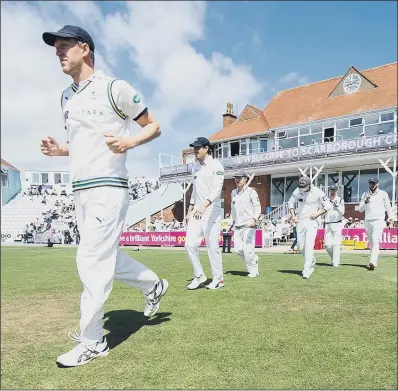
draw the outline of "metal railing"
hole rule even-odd
[[[347,150],[334,149],[334,145],[342,141],[336,141],[327,143],[327,150],[324,143],[318,146],[324,149],[310,154],[306,153],[305,155],[302,153],[303,149],[314,148],[318,145],[312,145],[278,150],[276,151],[247,155],[241,155],[233,157],[218,159],[223,165],[226,170],[266,166],[272,164],[298,162],[303,159],[306,160],[315,160],[324,157],[332,157],[353,155],[359,153],[367,153],[381,150],[396,149],[397,145],[397,135],[388,135],[393,137],[393,141],[386,145],[380,145],[380,143],[372,145],[368,145],[368,141],[376,136],[359,138],[356,139],[356,145]],[[171,176],[185,176],[191,172],[193,163],[160,168],[160,177]]]
[[[276,208],[270,212],[266,214],[264,214],[264,216],[263,220],[272,220],[276,218],[278,220],[285,217],[289,214],[288,202],[286,202]]]

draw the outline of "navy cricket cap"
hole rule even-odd
[[[246,178],[250,178],[250,176],[246,171],[242,170],[240,171],[239,171],[232,177],[236,178],[240,178],[244,177]]]
[[[304,188],[310,185],[311,185],[311,179],[308,177],[304,176],[299,179],[299,188]]]
[[[329,190],[336,191],[338,190],[338,186],[334,184],[335,185],[331,185],[329,188]]]
[[[372,177],[370,178],[369,178],[368,182],[371,183],[376,183],[377,184],[379,182],[377,178],[376,177]]]
[[[54,46],[55,42],[57,38],[73,38],[84,43],[87,43],[91,51],[95,51],[95,46],[93,41],[89,33],[85,30],[77,26],[70,25],[66,25],[61,29],[56,32],[47,32],[43,33],[42,37],[44,41],[47,45]]]
[[[211,146],[210,142],[207,138],[203,137],[199,137],[192,143],[188,145],[191,147],[204,147],[208,146],[209,147]]]

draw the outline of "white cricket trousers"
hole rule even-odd
[[[234,231],[234,251],[244,260],[247,271],[252,274],[259,274],[258,265],[258,257],[255,252],[255,236],[256,228],[236,228]]]
[[[316,220],[304,219],[306,220],[299,221],[296,228],[297,232],[297,238],[299,247],[304,257],[304,261],[303,276],[308,277],[313,273],[315,267],[316,261],[314,254],[314,248],[315,240],[318,228],[318,224]]]
[[[185,246],[186,251],[193,268],[194,277],[199,277],[204,274],[199,255],[199,247],[203,237],[204,236],[211,268],[213,280],[223,280],[222,259],[221,251],[219,245],[219,238],[221,230],[221,210],[206,210],[201,219],[198,219],[191,217],[188,223],[186,235]]]
[[[339,266],[340,262],[341,246],[342,235],[343,223],[326,223],[325,226],[325,239],[324,237],[325,248],[329,255],[331,259],[333,266]]]
[[[77,267],[82,284],[80,330],[82,340],[85,344],[90,344],[102,339],[103,335],[102,321],[104,313],[104,304],[112,289],[114,279],[136,288],[145,294],[149,294],[159,280],[155,273],[120,250],[119,241],[128,207],[128,189],[113,187],[97,187],[89,189],[76,191],[74,194],[77,223],[81,238],[76,257]]]
[[[364,226],[367,234],[367,238],[371,248],[370,251],[370,262],[377,266],[379,254],[379,246],[383,231],[386,226],[385,220],[379,219],[377,220],[365,220]]]

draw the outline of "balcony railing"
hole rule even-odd
[[[367,153],[385,149],[397,148],[397,133],[390,133],[390,134],[367,137],[362,137],[351,140],[343,140],[320,144],[309,145],[286,149],[281,149],[273,151],[249,155],[239,156],[219,159],[223,165],[225,169],[233,169],[265,166],[272,164],[285,163],[303,160],[307,160],[318,159],[323,157],[344,156],[360,153]],[[191,172],[194,163],[160,168],[160,177],[173,176],[185,176]]]

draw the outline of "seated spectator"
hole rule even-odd
[[[275,229],[273,237],[274,241],[278,244],[281,241],[283,232],[283,225],[281,220],[278,220],[276,226],[275,224]]]
[[[364,226],[363,222],[358,219],[360,218],[356,218],[355,217],[354,222],[350,228],[363,228]]]
[[[352,226],[354,222],[352,217],[349,217],[347,222],[346,223],[344,227],[347,228],[353,228],[353,226]]]
[[[178,221],[175,217],[173,220],[172,226],[172,230],[179,230],[181,226],[180,222],[178,222]]]

